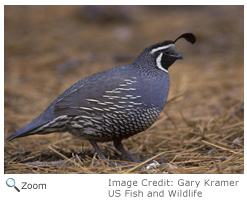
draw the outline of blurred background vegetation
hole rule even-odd
[[[125,141],[128,150],[144,160],[161,152],[168,151],[162,156],[170,161],[151,171],[139,168],[134,173],[243,173],[243,155],[244,127],[243,119],[244,103],[244,6],[5,6],[4,33],[4,65],[5,108],[4,113],[5,137],[28,123],[42,112],[57,96],[74,83],[83,78],[94,73],[119,65],[129,64],[146,47],[154,43],[169,39],[173,40],[183,33],[192,32],[197,36],[197,43],[193,46],[181,40],[176,45],[184,60],[178,61],[169,69],[171,84],[168,102],[163,111],[160,118],[154,126],[144,133],[136,135]],[[44,136],[34,136],[15,140],[5,145],[5,173],[121,173],[122,169],[114,169],[99,165],[92,167],[94,153],[88,142],[83,141],[68,134],[52,134]],[[49,167],[49,162],[55,162],[62,159],[53,149],[69,158],[76,153],[84,153],[89,156],[83,158],[79,165],[71,163],[67,165]],[[102,144],[103,149],[110,158],[117,160],[121,157],[109,144]],[[46,162],[47,167],[36,166],[35,162]]]

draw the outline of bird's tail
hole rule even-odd
[[[53,132],[58,132],[56,131],[62,132],[65,127],[63,122],[65,122],[65,117],[63,116],[58,116],[60,117],[55,116],[49,112],[49,108],[38,117],[29,124],[24,127],[13,134],[6,138],[6,141],[10,141],[16,138],[23,137],[30,135],[39,134],[47,134]],[[60,121],[59,122],[59,123],[56,122]]]

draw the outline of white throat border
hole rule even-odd
[[[168,70],[164,69],[162,66],[161,62],[163,54],[164,53],[160,53],[156,60],[156,64],[159,69],[166,72],[167,74],[168,72]]]

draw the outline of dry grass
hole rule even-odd
[[[110,167],[103,161],[99,159],[87,141],[83,141],[68,134],[60,134],[56,133],[42,136],[32,136],[5,143],[5,173],[146,173],[244,173],[244,107],[243,26],[243,7],[239,6],[200,7],[136,8],[137,14],[122,22],[90,22],[77,13],[82,11],[77,7],[35,7],[7,6],[5,10],[5,129],[6,137],[29,122],[46,108],[56,97],[73,83],[90,74],[121,64],[129,63],[147,45],[166,39],[175,39],[179,34],[189,31],[194,32],[198,38],[197,44],[193,46],[183,42],[178,43],[177,47],[186,60],[176,62],[170,69],[171,86],[168,101],[158,121],[148,130],[124,141],[125,147],[137,157],[144,161],[140,164],[130,162],[116,151],[111,143],[104,143],[99,145],[109,159],[120,164],[115,168]],[[163,160],[162,164],[149,164],[147,160]]]

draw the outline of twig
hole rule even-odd
[[[49,165],[60,165],[67,161],[68,160],[60,160],[58,161],[43,162],[39,161],[30,162],[22,163],[25,164],[34,166]]]
[[[162,155],[166,153],[167,153],[167,151],[163,151],[165,152],[162,152],[156,155],[145,161],[130,169],[125,173],[129,173],[142,166],[149,162]]]
[[[65,162],[68,161],[72,163],[81,168],[82,168],[82,166],[76,162],[74,161],[76,160],[72,160],[67,157],[59,152],[52,147],[50,145],[48,148],[50,149],[57,154],[66,160]]]
[[[244,155],[242,153],[234,151],[230,149],[222,147],[217,145],[204,140],[201,141],[204,143],[210,145],[223,150],[228,151],[235,154],[240,155]]]

